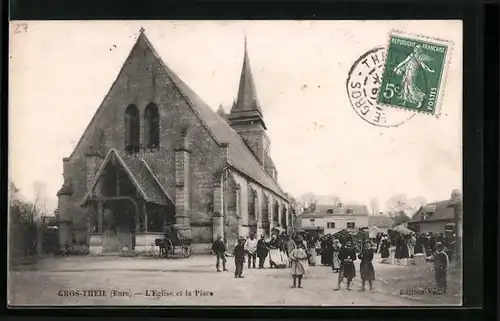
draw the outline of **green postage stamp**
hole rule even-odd
[[[446,73],[450,58],[453,43],[447,41],[396,32],[392,32],[390,38],[381,87],[378,99],[379,103],[390,106],[428,114],[438,116],[441,102],[443,97]]]

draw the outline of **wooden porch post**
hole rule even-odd
[[[134,212],[134,216],[136,224],[135,225],[135,233],[140,232],[141,228],[140,223],[140,218],[139,207],[137,203],[134,199],[130,198],[134,206],[135,211]]]
[[[98,225],[98,233],[102,233],[103,231],[103,201],[101,200],[100,199],[97,203],[97,207]]]
[[[143,232],[147,232],[148,221],[147,214],[147,207],[146,202],[143,203],[143,207],[144,223]]]

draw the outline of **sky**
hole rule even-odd
[[[452,189],[462,189],[462,21],[400,21],[116,21],[87,21],[27,22],[26,28],[16,28],[14,21],[11,26],[9,78],[9,175],[24,196],[32,200],[34,182],[43,182],[46,196],[54,200],[62,182],[62,158],[69,156],[112,84],[138,36],[141,27],[166,64],[175,72],[215,110],[221,105],[228,111],[237,94],[239,76],[241,71],[245,34],[256,88],[271,142],[271,154],[277,167],[279,183],[285,191],[295,196],[307,193],[338,196],[342,201],[369,204],[370,199],[377,198],[383,211],[386,200],[398,193],[412,198],[423,197],[430,202],[449,198]],[[360,118],[351,105],[346,92],[346,80],[351,66],[363,54],[376,47],[387,46],[390,32],[395,29],[452,41],[453,45],[439,118],[418,114],[400,126],[389,128],[372,125]]]

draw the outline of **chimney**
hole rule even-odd
[[[66,183],[68,180],[69,173],[70,169],[70,165],[69,163],[70,159],[69,157],[65,157],[64,159],[63,157],[63,174],[64,182]]]
[[[316,203],[310,203],[309,207],[309,211],[312,213],[314,213],[316,210]]]

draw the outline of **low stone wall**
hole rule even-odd
[[[100,233],[90,233],[89,236],[89,254],[92,255],[98,255],[102,254],[103,250],[102,243],[102,234]]]
[[[163,239],[164,237],[163,233],[137,233],[135,237],[135,251],[141,256],[159,256],[159,247],[155,245],[155,239]]]
[[[129,249],[128,252],[134,252],[136,256],[149,256],[153,257],[159,255],[159,247],[155,245],[155,239],[163,239],[163,233],[149,232],[147,233],[137,233],[135,236],[135,246],[134,250]],[[103,235],[100,233],[91,233],[89,236],[89,255],[118,255],[119,250],[117,253],[103,253]],[[200,254],[203,255],[210,254],[211,252],[212,243],[192,243],[191,248],[192,254],[196,255]],[[175,254],[178,255],[180,250],[177,246]]]

